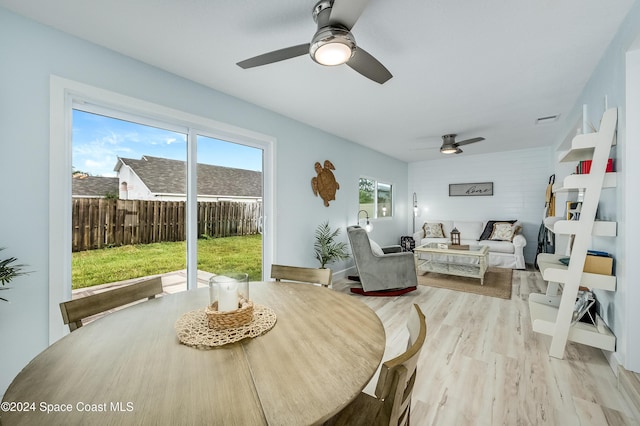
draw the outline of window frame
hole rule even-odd
[[[59,303],[71,299],[71,245],[72,151],[71,141],[72,127],[72,109],[94,108],[101,111],[109,111],[109,115],[116,118],[133,117],[142,124],[161,123],[161,127],[170,129],[174,126],[180,128],[188,128],[194,141],[196,134],[263,149],[263,228],[271,232],[263,232],[263,276],[275,255],[275,237],[276,233],[274,216],[275,206],[275,156],[274,149],[276,141],[274,137],[213,120],[206,117],[189,113],[60,77],[51,74],[50,83],[49,228],[49,344],[53,343],[68,333],[59,311]],[[187,227],[187,271],[189,283],[197,283],[197,258],[189,253],[196,253],[197,243],[197,196],[196,175],[197,147],[195,143],[187,143],[187,185],[191,200],[187,207],[188,222]]]
[[[373,201],[373,214],[368,218],[373,219],[392,219],[395,213],[394,201],[395,197],[394,190],[395,185],[390,182],[368,176],[361,175],[359,178],[358,193],[360,197],[360,184],[361,180],[366,180],[374,182]],[[385,215],[378,215],[378,188],[380,184],[384,185],[388,185],[390,188],[390,211]],[[360,211],[364,210],[368,212],[367,210],[362,208],[359,197],[358,208],[359,212]]]

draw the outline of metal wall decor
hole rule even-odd
[[[453,184],[449,184],[449,196],[493,196],[493,182],[482,182],[480,183],[471,183]]]
[[[336,191],[341,187],[336,180],[332,170],[336,170],[334,166],[329,160],[324,160],[324,168],[320,162],[316,162],[314,166],[317,176],[312,178],[311,183],[313,192],[316,196],[320,195],[323,200],[326,207],[329,207],[329,201],[335,200]]]

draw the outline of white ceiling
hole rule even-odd
[[[394,77],[383,85],[372,82],[346,66],[324,67],[313,62],[307,55],[270,65],[244,70],[235,65],[238,61],[273,50],[309,42],[316,29],[311,12],[316,0],[89,0],[0,0],[0,6],[123,54],[408,162],[439,157],[440,134],[458,133],[458,140],[484,135],[485,141],[463,147],[465,155],[554,145],[563,121],[635,0],[547,0],[525,1],[499,0],[371,0],[352,30],[357,42],[390,70]],[[556,123],[535,126],[536,117],[561,114]]]

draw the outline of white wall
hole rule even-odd
[[[396,218],[379,222],[373,236],[383,244],[395,242],[406,231],[407,197],[407,164],[258,107],[33,22],[0,8],[0,131],[0,182],[4,182],[0,204],[0,247],[8,247],[1,254],[15,256],[34,273],[13,281],[12,290],[2,292],[12,303],[0,303],[0,394],[4,391],[16,374],[48,344],[48,328],[49,269],[63,266],[49,263],[49,117],[49,81],[52,74],[72,80],[270,136],[276,139],[276,234],[275,261],[305,266],[317,266],[312,250],[314,230],[319,223],[327,219],[334,228],[355,224],[358,208],[358,178],[362,175],[374,176],[396,186]],[[335,174],[341,186],[336,199],[328,208],[312,193],[310,181],[315,174],[313,163],[330,159],[336,167]],[[330,266],[337,271],[352,266],[352,261]],[[343,230],[341,238],[348,241]]]
[[[428,219],[487,220],[508,220],[517,219],[523,223],[523,233],[528,242],[524,250],[526,263],[533,263],[536,251],[538,230],[542,221],[545,201],[545,193],[550,173],[551,151],[548,147],[481,155],[452,155],[436,160],[412,163],[409,166],[409,191],[417,194],[419,211],[416,223],[416,230]],[[449,183],[493,182],[494,196],[451,197],[448,195]]]
[[[616,190],[603,190],[598,210],[600,219],[618,221],[618,236],[614,238],[593,238],[592,248],[607,251],[614,255],[617,284],[617,292],[596,291],[596,296],[601,304],[601,314],[616,336],[617,346],[612,362],[621,364],[628,370],[640,372],[640,309],[636,306],[640,300],[640,288],[637,283],[640,272],[640,264],[637,260],[638,253],[637,244],[639,235],[638,218],[640,214],[640,204],[636,190],[640,171],[637,165],[640,159],[638,122],[640,98],[640,59],[638,50],[640,43],[640,2],[635,3],[595,70],[565,121],[565,128],[558,135],[558,145],[574,130],[575,124],[582,115],[582,105],[587,104],[588,120],[597,127],[605,108],[605,95],[609,106],[618,108],[617,147],[611,151],[619,177]],[[634,121],[628,122],[627,117],[632,117]]]

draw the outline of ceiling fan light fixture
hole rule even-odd
[[[344,64],[353,56],[356,47],[355,40],[352,35],[348,30],[337,27],[327,27],[318,31],[314,37],[310,46],[310,55],[314,61],[322,65],[329,66],[334,66]]]
[[[448,146],[443,145],[440,149],[440,152],[443,154],[456,154],[459,148],[456,147],[452,145],[446,145]]]

